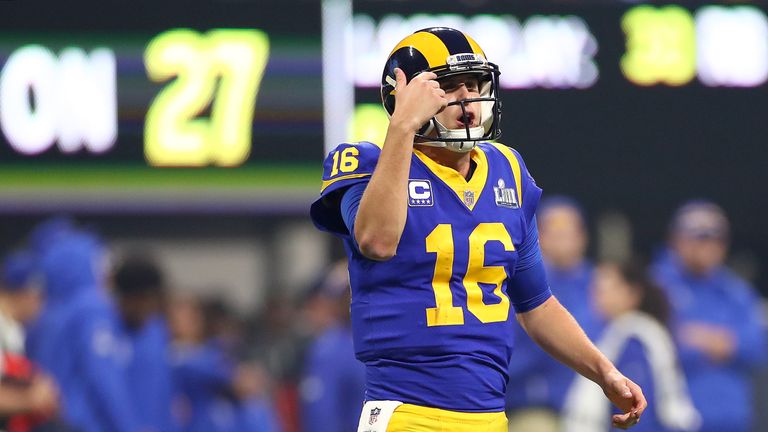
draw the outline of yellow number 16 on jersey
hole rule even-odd
[[[485,266],[485,244],[490,241],[499,241],[507,252],[515,251],[511,238],[503,223],[480,223],[469,236],[469,253],[467,270],[463,279],[463,286],[467,294],[467,309],[483,323],[502,322],[508,320],[509,308],[509,298],[502,290],[502,283],[508,277],[503,266]],[[426,238],[426,252],[437,254],[432,286],[434,291],[436,307],[426,309],[427,326],[464,325],[464,312],[462,306],[453,306],[453,296],[449,284],[453,273],[454,247],[453,231],[451,224],[439,224]],[[493,292],[501,301],[495,304],[484,304],[483,293],[479,283],[495,285]]]

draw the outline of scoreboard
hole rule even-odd
[[[217,29],[203,33],[188,29],[171,29],[157,35],[147,43],[142,60],[148,77],[147,82],[165,83],[174,78],[178,78],[163,87],[145,108],[144,155],[149,166],[241,166],[250,154],[252,121],[255,102],[269,53],[269,41],[265,32],[257,30]],[[61,48],[57,54],[52,42],[24,44],[10,52],[0,75],[0,126],[11,152],[27,158],[46,153],[106,155],[113,150],[118,140],[118,85],[116,43],[103,39],[89,52],[80,46],[70,45]],[[199,116],[209,105],[211,114],[204,119]],[[126,49],[142,47],[121,46]]]
[[[320,53],[320,4],[313,1],[295,1],[295,6],[305,11],[297,24],[284,9],[263,7],[260,2],[179,1],[119,3],[82,0],[73,2],[15,1],[0,2],[0,185],[0,210],[9,211],[95,209],[103,205],[105,211],[137,211],[198,209],[223,210],[268,211],[299,207],[314,193],[319,170],[315,163],[322,153],[322,69]]]
[[[722,5],[712,4],[688,7],[672,4],[663,5],[577,2],[568,5],[543,3],[534,7],[524,2],[513,7],[503,2],[492,2],[470,11],[438,2],[423,1],[418,4],[401,4],[396,13],[378,1],[360,0],[351,3],[346,26],[335,27],[346,33],[353,55],[345,59],[355,93],[355,110],[349,113],[352,131],[363,131],[356,138],[374,133],[381,140],[381,128],[386,125],[386,116],[377,108],[382,62],[398,40],[416,29],[444,25],[458,28],[473,36],[484,49],[490,60],[500,66],[502,94],[514,99],[518,94],[560,95],[562,100],[592,95],[609,88],[614,92],[615,98],[603,94],[602,102],[621,112],[621,100],[632,94],[653,94],[697,104],[711,97],[746,95],[748,89],[764,88],[768,77],[768,16],[764,9],[751,5]],[[507,130],[515,130],[515,124],[506,121]],[[378,123],[378,129],[369,127],[373,121]],[[622,121],[632,126],[632,118]],[[590,111],[598,111],[600,107],[590,107]]]

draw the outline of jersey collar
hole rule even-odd
[[[439,164],[427,156],[418,149],[414,148],[414,153],[419,160],[437,177],[450,188],[452,189],[462,203],[471,211],[479,200],[482,191],[486,183],[488,174],[488,164],[486,155],[479,147],[475,147],[471,152],[470,157],[476,164],[475,170],[470,180],[468,181],[454,169]]]

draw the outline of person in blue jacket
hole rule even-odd
[[[246,361],[241,361],[233,383],[234,390],[238,398],[239,426],[239,432],[280,432],[282,428],[271,399],[271,380],[265,367],[255,359]]]
[[[329,432],[354,431],[358,423],[359,412],[364,400],[365,388],[365,366],[354,357],[353,339],[349,316],[349,285],[345,260],[332,267],[322,282],[311,292],[307,308],[311,317],[310,322],[317,331],[316,337],[310,342],[305,358],[304,371],[301,387],[301,403],[302,429],[307,432],[317,430],[322,424],[322,430]]]
[[[589,300],[593,266],[585,256],[588,240],[586,224],[582,209],[574,199],[562,196],[554,196],[541,200],[538,213],[539,242],[550,288],[559,301],[569,310],[590,337],[595,337],[599,326],[599,320]],[[507,395],[507,407],[510,430],[534,430],[542,432],[559,430],[559,414],[561,410],[566,390],[576,375],[571,369],[556,361],[531,340],[519,324],[513,324],[516,345],[510,364],[510,377]]]
[[[172,354],[177,409],[177,424],[182,432],[271,432],[275,426],[275,422],[264,399],[256,397],[251,390],[254,379],[251,368],[238,362],[232,344],[214,330],[221,324],[217,320],[223,319],[216,302],[203,302],[194,298],[176,298],[171,305],[169,319],[174,338]]]
[[[173,370],[176,425],[180,431],[202,431],[206,430],[217,431],[222,429],[214,424],[208,412],[219,392],[224,392],[233,378],[234,365],[230,358],[215,344],[209,341],[204,313],[199,300],[192,297],[177,297],[170,302],[168,313],[169,323],[173,338],[171,355]],[[218,417],[228,419],[230,424],[235,424],[233,409],[229,414]],[[220,404],[226,408],[229,404]]]
[[[28,249],[33,256],[33,259],[38,266],[44,254],[51,245],[55,244],[58,239],[76,231],[74,222],[67,217],[61,216],[56,216],[44,220],[34,226],[28,235],[26,241]],[[26,350],[32,358],[36,358],[38,350],[38,342],[42,337],[41,320],[37,319],[30,322],[26,327],[27,337],[25,341]],[[47,309],[51,308],[51,302],[43,302],[42,310],[40,316],[45,315]],[[39,272],[42,280],[42,269],[38,269]]]
[[[164,294],[164,277],[159,267],[147,253],[135,253],[121,261],[113,275],[113,289],[120,312],[121,328],[128,342],[130,350],[126,370],[129,396],[136,409],[141,430],[148,432],[170,432],[173,428],[171,413],[172,407],[172,372],[170,358],[170,336],[166,320],[162,314],[162,309]]]
[[[27,237],[27,242],[31,252],[39,257],[46,249],[60,238],[68,234],[77,230],[74,220],[66,216],[61,215],[48,218],[35,225]]]
[[[50,238],[50,243],[38,245],[37,249],[45,282],[46,305],[36,325],[35,348],[30,354],[45,370],[49,371],[60,386],[64,420],[74,428],[83,432],[137,432],[136,414],[128,396],[123,367],[124,345],[118,336],[116,312],[108,297],[104,284],[105,248],[95,235],[67,227]]]
[[[653,268],[654,279],[666,290],[673,307],[673,331],[693,400],[702,417],[702,432],[721,431],[738,432],[751,430],[753,413],[751,373],[765,361],[765,348],[760,299],[752,287],[725,266],[729,237],[729,223],[722,208],[709,201],[691,201],[677,209],[670,228],[670,247],[656,262]]]

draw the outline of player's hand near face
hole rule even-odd
[[[624,413],[613,415],[612,420],[612,425],[620,429],[626,429],[638,423],[641,415],[647,406],[647,402],[639,386],[614,369],[603,378],[602,388],[608,399]]]
[[[394,68],[397,84],[395,88],[395,110],[392,116],[392,122],[401,124],[415,133],[423,125],[446,107],[448,102],[445,96],[445,92],[436,80],[437,76],[434,72],[425,72],[418,75],[408,83],[404,72],[398,68]]]
[[[361,253],[369,259],[380,261],[386,261],[395,255],[405,224],[407,213],[407,185],[415,133],[431,118],[447,106],[445,91],[441,89],[433,72],[423,72],[408,83],[402,70],[396,67],[395,107],[388,129],[387,136],[375,169],[359,205],[354,228],[354,236]]]

